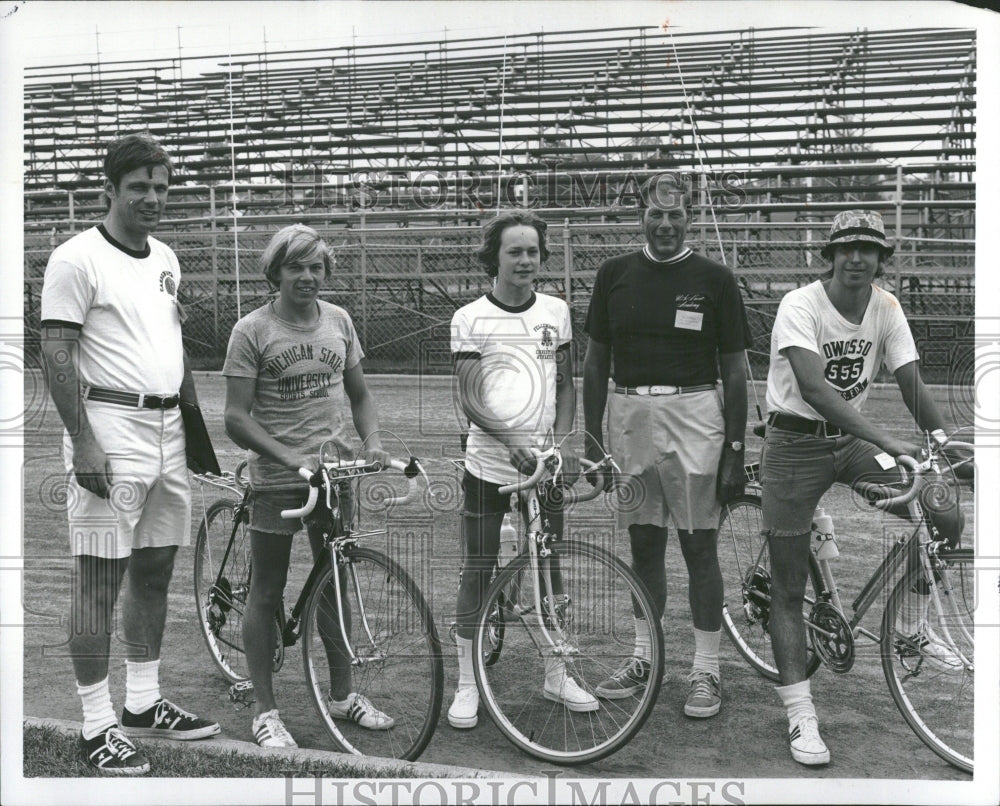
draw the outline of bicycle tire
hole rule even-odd
[[[327,624],[337,624],[333,602],[334,568],[327,568],[314,586],[304,612],[302,632],[302,653],[306,680],[319,716],[336,744],[347,753],[411,760],[417,759],[430,740],[440,716],[443,694],[443,670],[442,649],[430,609],[419,589],[402,567],[389,557],[371,549],[357,546],[344,548],[342,587],[348,601],[350,617],[349,638],[356,653],[364,658],[353,665],[351,690],[363,696],[395,721],[388,730],[367,730],[348,718],[333,718],[326,702],[331,682],[331,663],[320,630],[320,620]],[[377,646],[370,652],[369,631]],[[360,613],[365,612],[368,630]],[[357,599],[359,590],[364,611]]]
[[[746,494],[722,507],[718,535],[718,555],[724,583],[723,627],[740,654],[759,673],[771,681],[781,682],[773,656],[768,628],[770,599],[771,573],[767,542],[762,535],[762,509],[760,496]],[[818,563],[810,551],[809,558],[809,571],[803,607],[807,617],[816,601],[816,593],[821,577]],[[807,650],[806,673],[810,677],[821,665],[821,660],[814,650],[807,629],[806,636]]]
[[[974,558],[972,548],[940,551],[944,565],[936,570],[938,597],[944,613],[939,613],[931,595],[928,602],[927,621],[931,629],[927,645],[904,633],[903,617],[913,601],[906,601],[915,581],[924,578],[924,568],[910,569],[896,584],[883,614],[881,644],[882,665],[892,698],[908,725],[931,750],[951,765],[971,774],[974,768],[974,609],[976,601]]]
[[[618,699],[599,699],[597,711],[575,712],[543,694],[545,666],[534,607],[534,588],[538,584],[526,552],[513,559],[498,574],[488,590],[477,620],[472,661],[483,705],[498,728],[521,750],[541,760],[562,765],[577,765],[602,759],[620,749],[638,732],[656,704],[663,668],[663,636],[652,599],[642,582],[629,567],[603,549],[579,541],[567,540],[553,543],[568,604],[559,619],[573,653],[566,657],[566,668],[580,687],[595,697],[595,687],[632,658],[634,647],[633,596],[651,629],[651,656],[648,682],[637,693]],[[488,638],[486,618],[490,608],[502,596],[505,600],[505,637],[502,661],[489,667],[483,660],[483,647]]]
[[[233,537],[233,526],[236,508],[234,502],[220,499],[211,505],[200,525],[196,540],[194,559],[194,593],[200,629],[213,661],[230,683],[249,679],[243,647],[242,630],[242,619],[250,584],[251,562],[249,531],[246,518]],[[219,565],[225,556],[226,566],[220,575]],[[232,537],[234,544],[226,557],[226,550]],[[220,588],[215,588],[218,580]]]

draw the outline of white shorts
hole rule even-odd
[[[141,548],[186,545],[190,542],[191,501],[182,418],[178,408],[162,410],[133,409],[113,404],[85,401],[88,418],[96,438],[108,457],[112,470],[112,489],[108,499],[102,499],[78,485],[73,470],[73,446],[68,434],[64,432],[63,453],[67,475],[67,507],[72,555],[90,555],[111,559],[127,558],[133,549]]]
[[[664,528],[672,518],[675,528],[686,531],[718,528],[721,508],[717,498],[717,476],[725,435],[721,391],[716,389],[671,396],[646,396],[611,394],[608,431],[611,452],[623,475],[617,503],[618,525],[647,524]]]

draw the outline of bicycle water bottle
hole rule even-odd
[[[812,540],[814,554],[818,560],[832,560],[839,556],[839,551],[835,539],[833,519],[825,511],[821,506],[815,510],[812,528]]]
[[[497,563],[498,567],[503,567],[515,557],[518,553],[518,536],[517,531],[511,520],[510,513],[506,513],[503,517],[500,532],[500,542]]]

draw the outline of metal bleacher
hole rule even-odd
[[[206,209],[208,188],[242,183],[300,185],[312,206],[347,212],[357,208],[357,177],[362,176],[403,214],[427,212],[412,202],[431,173],[434,193],[443,197],[433,212],[469,206],[468,177],[481,178],[476,190],[526,176],[547,178],[533,183],[536,194],[566,189],[566,172],[595,172],[620,189],[630,172],[672,168],[736,171],[786,168],[780,194],[808,193],[788,176],[821,173],[824,167],[901,161],[939,165],[967,191],[975,149],[975,31],[960,29],[824,32],[788,28],[669,34],[653,27],[609,29],[326,49],[207,58],[196,75],[181,59],[28,68],[25,80],[25,189],[29,194],[30,220],[49,219],[45,209],[68,190],[97,188],[100,183],[100,145],[116,132],[147,128],[169,148],[184,184],[197,190],[173,194],[177,211]],[[247,210],[279,214],[290,199],[261,192]],[[540,207],[558,206],[553,198],[540,198]]]
[[[337,248],[339,295],[355,312],[368,356],[389,366],[413,367],[408,349],[447,320],[457,303],[481,291],[483,280],[469,256],[479,223],[499,207],[529,206],[550,222],[552,252],[544,284],[570,301],[577,320],[583,314],[596,267],[604,257],[635,245],[635,192],[644,177],[658,170],[686,171],[694,183],[695,205],[689,240],[694,247],[736,269],[763,344],[780,295],[816,274],[818,249],[835,211],[860,206],[881,211],[897,250],[888,281],[932,345],[959,338],[969,353],[974,302],[976,74],[976,31],[968,29],[830,30],[785,27],[703,32],[621,27],[492,37],[25,68],[25,322],[30,330],[47,255],[53,246],[104,216],[101,168],[106,141],[126,131],[148,130],[166,146],[176,166],[166,216],[157,232],[181,255],[194,310],[206,313],[187,327],[194,349],[217,361],[237,312],[235,279],[278,226],[296,221],[311,223]],[[942,378],[958,360],[951,352],[940,359]],[[259,279],[250,306],[267,294]]]

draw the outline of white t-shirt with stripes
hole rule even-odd
[[[54,250],[47,264],[41,298],[41,320],[71,323],[81,326],[78,370],[82,382],[88,385],[147,394],[173,395],[178,393],[183,376],[183,351],[180,312],[177,302],[177,292],[181,277],[177,258],[168,246],[152,237],[148,237],[148,250],[140,253],[116,242],[99,227],[93,227],[73,237]]]
[[[495,416],[499,426],[515,435],[520,443],[541,448],[555,421],[556,385],[556,351],[573,340],[569,308],[562,299],[535,293],[526,305],[515,308],[504,305],[488,294],[457,310],[451,322],[451,351],[456,358],[475,358],[481,362],[481,385],[475,392]],[[509,449],[472,422],[466,450],[466,467],[473,476],[495,484],[507,484],[517,480],[517,473],[510,463]]]

